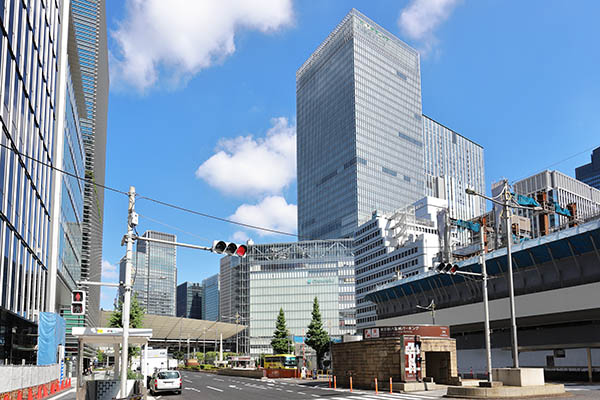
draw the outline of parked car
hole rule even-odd
[[[181,394],[182,388],[182,378],[180,372],[175,370],[162,370],[157,372],[153,375],[149,385],[149,390],[152,395],[158,392],[162,392],[171,391]]]

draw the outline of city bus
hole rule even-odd
[[[298,361],[296,356],[292,354],[279,354],[275,355],[264,355],[264,369],[296,369]]]

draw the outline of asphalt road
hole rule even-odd
[[[426,400],[442,399],[446,389],[425,392],[395,393],[380,392],[376,395],[374,391],[355,390],[351,393],[346,389],[329,389],[326,383],[314,387],[312,383],[300,384],[284,380],[261,380],[238,377],[230,377],[198,372],[182,372],[184,390],[181,395],[166,393],[155,396],[157,400],[231,400],[235,399],[254,400],[304,400],[308,399],[341,400]],[[568,398],[574,400],[585,400],[600,399],[600,385],[582,385],[566,384],[568,395],[560,398]],[[554,400],[559,399],[552,396]]]

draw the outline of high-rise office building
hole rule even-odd
[[[219,273],[212,276],[203,280],[202,284],[204,296],[202,304],[202,314],[204,320],[217,321],[219,317],[219,300],[220,296],[219,279]]]
[[[333,337],[339,339],[345,334],[353,334],[355,330],[355,305],[354,256],[352,248],[352,239],[304,241],[291,243],[257,244],[250,246],[247,255],[241,262],[244,271],[248,271],[246,279],[249,289],[247,297],[248,309],[242,307],[241,323],[249,327],[239,340],[241,351],[247,352],[249,343],[249,353],[256,358],[263,353],[272,353],[271,341],[280,307],[285,311],[286,323],[291,335],[300,337],[306,334],[310,322],[314,298],[318,298],[324,329]]]
[[[237,315],[241,314],[241,288],[242,270],[241,259],[237,257],[227,256],[220,259],[220,272],[218,276],[219,282],[219,313],[218,320],[224,322],[235,321]]]
[[[1,37],[0,46],[0,71],[2,86],[0,93],[0,115],[3,129],[0,155],[0,256],[3,260],[0,269],[0,324],[0,359],[18,363],[35,361],[36,322],[41,311],[60,312],[67,319],[67,334],[71,327],[84,325],[84,319],[69,314],[70,294],[78,280],[87,278],[81,267],[84,205],[83,181],[47,167],[51,164],[70,174],[85,178],[85,159],[87,155],[83,139],[82,119],[86,108],[83,80],[74,22],[71,16],[70,2],[33,0],[26,2],[10,0],[0,2]],[[68,334],[66,351],[72,350],[73,342]],[[44,164],[34,161],[43,160]],[[108,84],[102,90],[108,90]]]
[[[408,205],[424,196],[424,169],[420,66],[418,52],[357,11],[353,9],[299,69],[296,74],[297,106],[298,220],[299,237],[305,239],[351,237],[357,226],[370,219],[374,209],[386,214]]]
[[[133,293],[137,298],[140,305],[145,309],[148,314],[176,316],[176,291],[177,285],[176,246],[172,245],[141,240],[137,240],[132,262],[134,269],[132,276],[133,282]],[[176,243],[176,235],[154,231],[147,231],[142,236]],[[125,258],[122,258],[120,264],[120,280],[125,281]]]
[[[181,317],[197,319],[203,319],[203,315],[202,313],[204,300],[203,287],[200,283],[185,282],[177,286],[176,313],[176,317]]]
[[[600,189],[600,146],[599,148],[594,149],[591,156],[591,162],[576,168],[576,178],[581,181],[595,188]]]
[[[480,193],[485,193],[485,182],[484,151],[483,147],[423,114],[423,135],[425,170],[426,178],[425,195],[447,200],[451,218],[467,220],[483,214],[485,210],[485,200],[477,196],[466,195],[465,189],[470,188]]]
[[[82,112],[81,127],[85,148],[85,175],[88,180],[103,185],[105,180],[107,121],[109,82],[105,0],[71,0],[71,9],[76,45],[79,56],[79,67],[81,71],[81,80],[85,102],[85,108]],[[97,281],[101,281],[104,197],[104,192],[102,188],[90,182],[84,184],[84,201],[81,272],[82,278]],[[88,288],[86,326],[97,326],[99,322],[100,287],[92,286]]]

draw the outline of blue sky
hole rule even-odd
[[[198,3],[184,0],[112,0],[107,2],[111,80],[109,106],[106,184],[126,191],[132,184],[140,194],[213,215],[295,233],[295,71],[353,7],[422,52],[421,58],[423,113],[484,146],[487,185],[505,176],[512,181],[550,167],[574,176],[574,167],[589,162],[592,147],[600,146],[600,46],[599,1],[476,1],[434,0],[378,1],[206,0]],[[180,241],[210,246],[212,239],[242,239],[250,237],[256,242],[294,240],[283,235],[268,235],[139,200],[137,206],[140,217],[139,232],[152,229],[175,233]],[[116,281],[117,265],[125,250],[119,244],[126,229],[127,198],[105,191],[103,280]],[[219,257],[206,252],[178,249],[178,282],[201,280],[218,272]],[[111,308],[114,291],[103,289],[102,307]]]

